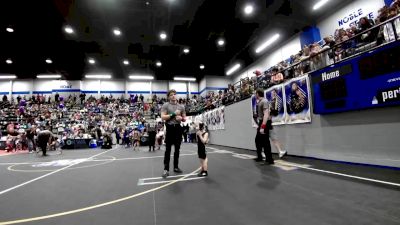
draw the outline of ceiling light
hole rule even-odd
[[[316,3],[313,7],[313,10],[317,10],[318,9],[327,3],[329,0],[320,0],[320,1]]]
[[[186,54],[188,54],[190,52],[189,48],[186,48],[182,51]]]
[[[95,60],[91,58],[92,59],[90,59],[87,61],[91,64],[95,64]]]
[[[14,62],[10,59],[7,59],[6,62],[8,64],[12,64]]]
[[[205,67],[202,63],[200,66],[200,69],[204,69]]]
[[[16,79],[17,78],[16,75],[13,75],[9,74],[11,75],[6,74],[8,75],[0,75],[0,79]]]
[[[167,34],[165,32],[161,32],[160,34],[160,38],[163,40],[165,40],[167,38]]]
[[[154,78],[153,76],[147,75],[131,75],[130,74],[129,79],[140,80],[153,80]]]
[[[226,74],[228,76],[235,72],[236,71],[242,66],[238,63],[239,64],[237,64],[227,71]]]
[[[174,77],[174,80],[179,81],[196,81],[196,78],[186,77]]]
[[[85,75],[85,78],[96,79],[110,79],[111,77],[111,75],[107,74],[93,74],[89,75]]]
[[[7,32],[11,32],[10,33],[14,32],[14,29],[10,27],[6,28]]]
[[[146,1],[145,5],[146,3],[146,5],[150,5],[150,2]]]
[[[157,63],[156,61],[156,66],[159,67],[163,66],[162,65],[162,64],[159,60]]]
[[[217,43],[218,43],[219,46],[223,46],[225,43],[226,42],[222,39],[219,39]]]
[[[117,28],[112,30],[114,31],[113,32],[115,36],[120,36],[121,35],[121,31]]]
[[[252,14],[252,13],[254,10],[253,6],[248,4],[248,5],[245,6],[244,9],[245,14],[248,15]]]
[[[257,53],[259,53],[269,46],[279,38],[281,36],[278,34],[276,34],[273,36],[265,42],[254,51]]]
[[[52,60],[48,58],[49,59],[47,59],[44,61],[48,64],[51,64],[52,62]]]
[[[64,29],[65,32],[69,34],[73,34],[74,32],[73,28],[70,26],[66,26]]]
[[[55,74],[44,74],[40,75],[37,75],[37,78],[43,79],[56,78],[61,78],[61,75]]]
[[[129,61],[127,60],[123,60],[123,64],[125,65],[129,65]]]

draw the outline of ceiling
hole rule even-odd
[[[64,79],[80,79],[86,74],[112,73],[113,78],[126,78],[131,74],[153,74],[160,80],[168,80],[178,75],[195,77],[200,80],[204,75],[224,76],[227,69],[238,60],[245,66],[249,65],[262,56],[253,53],[260,41],[277,32],[281,34],[280,42],[263,53],[267,54],[281,43],[308,26],[312,25],[331,10],[352,0],[340,0],[330,1],[327,6],[315,13],[311,9],[317,0],[292,1],[288,0],[139,0],[40,0],[36,1],[16,0],[5,0],[0,2],[0,73],[16,74],[20,78],[34,78],[36,74],[62,74]],[[248,1],[255,5],[255,13],[250,17],[244,16],[243,7]],[[218,47],[216,43],[221,36],[226,40],[226,46]],[[72,26],[75,32],[71,35],[63,31],[66,25]],[[112,32],[112,28],[119,28],[123,34],[117,38]],[[164,30],[168,36],[165,41],[160,41],[159,34]],[[189,54],[183,54],[183,47],[191,48]],[[92,65],[87,62],[89,58],[96,59],[96,64]],[[6,27],[12,27],[15,31],[11,33],[6,31]],[[154,65],[157,60],[162,62],[161,68]],[[45,61],[48,57],[54,62],[48,65]],[[129,65],[123,65],[123,59],[129,60]],[[5,63],[6,59],[12,59],[12,64]],[[199,69],[200,64],[206,65],[203,70]]]

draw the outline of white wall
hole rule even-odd
[[[201,96],[205,96],[206,94],[206,89],[205,91],[206,85],[206,79],[204,78],[200,81],[199,86],[199,92],[201,92],[200,94]]]
[[[0,86],[1,102],[2,100],[3,95],[7,95],[9,101],[11,96],[10,95],[11,88],[10,81],[8,80],[0,80]]]
[[[93,93],[86,93],[86,98],[90,97],[91,95],[95,97],[100,97],[98,93],[100,90],[100,85],[98,80],[83,80],[82,83],[81,87],[81,91],[86,92],[95,92]]]
[[[13,80],[12,83],[12,91],[14,96],[16,96],[20,95],[21,97],[25,95],[27,97],[29,97],[31,94],[32,87],[33,85],[31,80]]]
[[[45,79],[41,80],[42,79],[36,79],[38,80],[34,80],[33,85],[33,91],[36,92],[48,92],[44,94],[51,94],[51,93],[54,88],[54,84],[53,80],[49,80]]]
[[[399,136],[400,130],[400,107],[389,107],[382,108],[340,113],[328,115],[320,115],[312,114],[312,123],[275,126],[273,126],[278,138],[290,155],[313,157],[324,159],[389,166],[400,167],[400,150],[399,152],[400,140]],[[210,131],[210,143],[225,146],[255,150],[255,144],[254,140],[256,133],[256,129],[251,126],[251,99],[247,99],[225,107],[225,130]],[[273,146],[272,148],[273,152],[277,152]]]
[[[187,90],[188,92],[187,86],[187,82],[183,82],[169,81],[169,89],[174,89],[177,93],[177,97],[180,98],[186,98],[187,96]]]
[[[385,5],[384,0],[356,0],[341,9],[337,11],[325,18],[322,18],[321,22],[317,25],[320,30],[321,36],[322,38],[334,34],[335,30],[341,28],[348,28],[352,23],[357,22],[360,18],[365,16],[373,18],[371,19],[376,19],[378,15],[378,10]]]
[[[52,93],[53,97],[57,92],[61,98],[62,97],[66,98],[73,95],[77,96],[77,100],[80,93],[81,89],[79,80],[53,80],[53,86],[52,84],[53,90],[52,88]]]
[[[114,98],[118,98],[125,94],[125,80],[101,80],[100,86],[101,85],[100,89],[101,95],[108,96],[112,95]]]
[[[190,96],[194,95],[198,95],[199,90],[199,86],[197,82],[189,82],[189,86]]]
[[[285,43],[278,49],[274,51],[270,54],[262,57],[255,62],[249,66],[241,73],[237,75],[232,77],[232,83],[235,83],[239,81],[243,78],[255,76],[254,71],[258,70],[262,72],[274,66],[280,62],[287,59],[292,55],[297,54],[301,49],[300,35],[296,35]]]
[[[152,83],[151,85],[151,81],[128,81],[127,84],[127,91],[128,95],[133,94],[137,95],[138,94],[142,94],[144,97],[146,101],[149,96],[150,96],[151,89]]]

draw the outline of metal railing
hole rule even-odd
[[[280,83],[282,83],[289,79],[304,75],[323,68],[354,57],[393,42],[399,41],[400,37],[400,15],[392,18],[361,32],[360,32],[348,39],[330,46],[327,44],[317,53],[309,56],[298,61],[283,69],[278,69],[278,73],[283,73],[284,80],[276,83],[270,80],[271,74],[268,70],[260,77],[255,76],[251,78],[245,78],[233,84],[229,85],[228,89],[224,91],[225,93],[224,99],[221,99],[212,103],[215,104],[228,105],[251,97],[255,89],[260,88],[266,89]],[[198,112],[204,111],[206,109],[205,104],[199,106]],[[276,68],[277,65],[268,69]]]

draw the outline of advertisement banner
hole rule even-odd
[[[307,123],[311,122],[310,88],[309,80],[308,76],[304,76],[297,78],[293,79],[283,84],[284,88],[284,93],[286,105],[286,117],[285,122],[288,124],[303,123]]]
[[[225,129],[225,125],[224,106],[217,108],[210,111],[208,111],[194,117],[194,122],[197,124],[201,122],[202,122],[207,126],[209,130],[216,130]]]
[[[284,86],[282,85],[276,85],[266,90],[264,94],[270,105],[270,113],[272,120],[272,124],[275,125],[280,125],[285,124],[286,112],[286,104],[284,104],[284,98],[285,100],[284,91]]]

